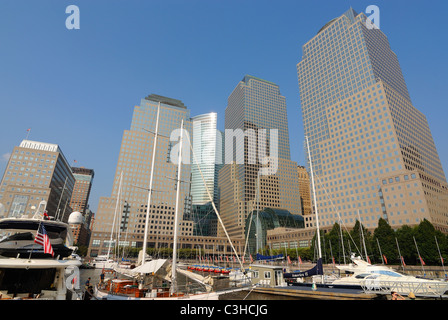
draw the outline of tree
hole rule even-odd
[[[378,222],[378,227],[374,230],[373,239],[374,243],[372,245],[374,249],[375,256],[379,257],[378,261],[382,261],[382,258],[380,252],[385,256],[388,264],[395,263],[399,263],[398,256],[398,252],[395,239],[395,232],[384,218],[380,218]]]
[[[396,232],[396,238],[398,242],[401,255],[404,259],[406,264],[415,264],[417,255],[413,238],[414,233],[412,228],[407,225],[402,225]]]
[[[434,227],[428,220],[424,219],[415,229],[415,237],[420,255],[425,262],[426,263],[434,265],[439,261],[438,256],[438,252],[434,237],[436,233],[436,231]]]

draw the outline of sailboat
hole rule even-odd
[[[144,246],[142,262],[140,266],[127,272],[128,276],[133,276],[135,279],[118,279],[110,280],[106,286],[102,288],[95,286],[94,296],[98,299],[115,300],[218,300],[219,296],[223,294],[240,290],[242,288],[217,291],[213,291],[209,279],[205,278],[177,267],[177,242],[179,223],[179,210],[181,174],[183,134],[183,119],[181,125],[181,132],[179,146],[179,153],[177,175],[177,181],[173,245],[173,258],[170,266],[166,259],[159,259],[146,261],[146,241],[144,241]],[[178,273],[185,275],[194,281],[203,285],[200,289],[191,286],[186,290],[182,291],[178,290]],[[150,197],[152,189],[152,179],[154,167],[154,155],[156,150],[154,146],[148,203],[148,212],[150,207]],[[159,111],[160,107],[160,102],[157,114],[156,129],[155,140],[157,136]],[[216,209],[212,199],[212,206]],[[165,284],[170,283],[169,287]],[[138,287],[136,284],[138,278]]]
[[[115,223],[117,219],[117,213],[119,205],[120,199],[121,189],[123,176],[123,172],[121,172],[120,177],[119,187],[115,206],[114,217],[111,229],[109,244],[107,254],[98,256],[93,260],[92,265],[97,269],[101,269],[111,271],[116,267],[119,264],[110,257],[110,253],[113,241],[113,236],[115,227]],[[117,238],[117,243],[119,242]]]
[[[301,284],[302,286],[303,282],[297,282],[297,279],[314,276],[316,275],[321,276],[321,282],[324,283],[324,277],[322,261],[322,257],[321,242],[319,224],[319,220],[315,189],[313,168],[312,165],[312,160],[309,146],[308,137],[305,135],[307,147],[310,166],[313,195],[315,213],[316,225],[317,240],[318,248],[318,259],[316,265],[312,268],[308,270],[301,272],[296,272],[284,273],[284,277],[288,284],[289,285]]]

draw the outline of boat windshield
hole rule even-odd
[[[374,270],[370,272],[377,274],[395,277],[402,277],[404,276],[396,272],[387,270]]]

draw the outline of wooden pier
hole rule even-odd
[[[307,300],[374,300],[385,299],[384,296],[373,293],[366,294],[362,291],[350,289],[317,288],[317,290],[313,290],[309,287],[264,287],[260,286],[253,289],[252,291],[256,293],[272,295],[272,299],[281,299],[285,297]]]

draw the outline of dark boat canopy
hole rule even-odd
[[[307,277],[315,275],[323,275],[323,272],[322,259],[318,259],[317,263],[313,268],[303,272],[296,272],[288,273],[284,273],[284,277],[285,279],[292,278],[300,278]]]
[[[38,227],[40,223],[44,224],[46,230],[50,237],[51,238],[55,237],[55,236],[59,237],[64,238],[66,237],[68,225],[64,223],[56,221],[47,220],[27,219],[4,219],[0,221],[0,230],[28,230],[37,231]]]

